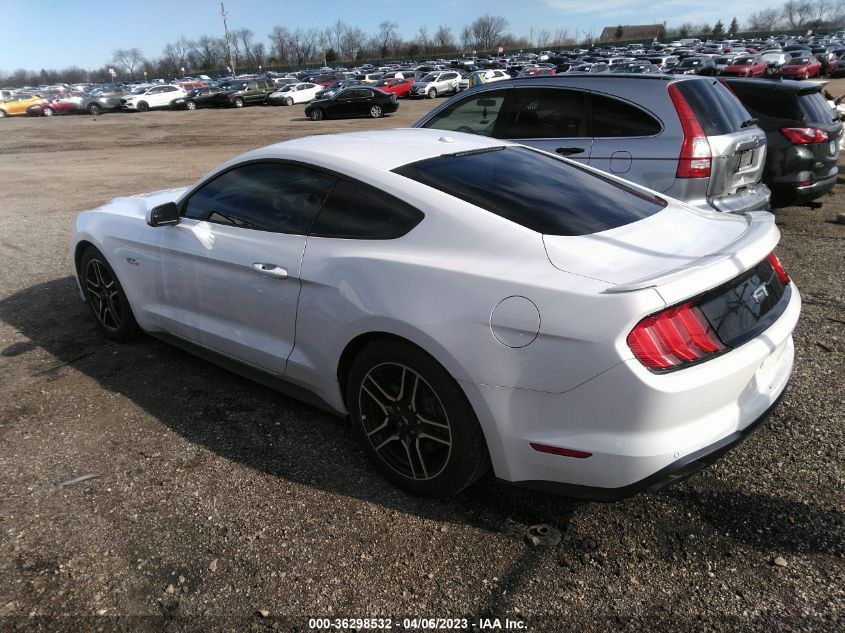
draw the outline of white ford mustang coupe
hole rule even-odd
[[[81,291],[106,338],[122,342],[144,331],[343,416],[348,414],[373,460],[385,476],[410,493],[428,496],[455,495],[491,468],[501,480],[588,499],[611,500],[674,482],[706,466],[735,445],[773,410],[785,388],[795,359],[792,334],[800,313],[800,294],[772,251],[780,238],[772,216],[761,212],[738,216],[702,211],[598,171],[531,148],[474,135],[417,129],[304,137],[246,153],[222,165],[190,187],[116,199],[77,217],[69,249]]]

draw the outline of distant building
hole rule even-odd
[[[651,40],[664,38],[665,32],[665,24],[650,24],[648,25],[621,25],[622,33],[621,37],[616,37],[620,26],[608,26],[604,28],[599,38],[599,42],[611,42],[619,40],[627,41],[632,40]]]

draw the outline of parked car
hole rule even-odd
[[[410,90],[413,83],[412,79],[393,78],[395,79],[384,79],[376,83],[374,87],[389,94],[394,94],[398,98],[409,96]]]
[[[30,106],[38,105],[46,102],[43,98],[33,93],[20,93],[7,97],[4,101],[0,102],[0,118],[4,118],[10,116],[26,115]]]
[[[806,79],[818,76],[821,68],[821,64],[813,55],[800,55],[789,60],[779,68],[783,78],[802,79]]]
[[[843,135],[843,125],[822,94],[823,84],[810,85],[794,81],[766,82],[726,79],[727,85],[743,103],[751,115],[757,118],[758,124],[767,134],[767,156],[763,179],[771,190],[776,204],[805,203],[831,191],[836,183],[839,172],[838,163],[840,156],[839,142]]]
[[[116,111],[120,109],[122,98],[130,92],[121,86],[112,85],[96,88],[84,95],[80,104],[80,108],[84,111],[92,115],[97,115],[105,111]]]
[[[490,469],[503,480],[590,499],[613,500],[680,480],[716,460],[761,424],[779,403],[795,362],[792,334],[800,313],[800,293],[772,251],[780,236],[771,214],[736,217],[694,210],[631,184],[533,149],[477,136],[408,129],[299,138],[250,152],[223,164],[192,187],[121,198],[77,216],[70,241],[74,275],[100,332],[112,341],[128,341],[143,331],[349,419],[365,450],[384,476],[411,494],[437,497],[457,494]]]
[[[709,76],[717,75],[716,63],[713,57],[705,55],[688,57],[683,59],[671,69],[670,73],[679,75],[688,74]]]
[[[287,102],[288,92],[296,85],[303,82],[294,82],[296,83],[287,84],[282,86],[277,90],[268,96],[268,103],[275,106],[282,105],[288,105]]]
[[[286,87],[274,94],[278,96],[271,95],[272,98],[271,103],[275,104],[280,103],[284,105],[292,105],[296,103],[307,103],[316,99],[317,93],[323,90],[322,86],[318,84],[310,82],[301,82]]]
[[[343,89],[348,87],[365,85],[362,81],[354,79],[346,79],[344,80],[336,81],[322,90],[317,92],[316,97],[318,99],[332,97]]]
[[[773,74],[777,73],[782,65],[787,62],[789,56],[781,50],[766,50],[762,52],[761,59],[767,63],[769,67],[769,73]]]
[[[739,55],[734,58],[733,62],[722,69],[719,74],[725,76],[752,77],[763,77],[768,72],[769,64],[758,55]]]
[[[658,74],[663,72],[661,69],[646,61],[645,62],[639,61],[641,62],[629,62],[622,64],[616,64],[611,68],[611,72],[616,73],[643,74]]]
[[[498,69],[489,69],[487,70],[480,70],[470,73],[465,77],[461,77],[458,81],[458,87],[459,91],[482,84],[507,80],[511,78],[506,71]]]
[[[175,109],[195,110],[204,107],[216,107],[220,105],[219,98],[224,91],[219,87],[211,86],[193,89],[184,96],[176,98],[172,101],[171,106]]]
[[[384,73],[378,72],[373,72],[371,73],[366,73],[355,75],[355,79],[360,81],[363,83],[373,85],[377,83],[382,77]]]
[[[737,213],[769,209],[770,191],[761,181],[765,159],[765,135],[732,93],[716,79],[658,74],[629,75],[604,73],[521,79],[484,86],[446,101],[415,123],[414,127],[436,128],[512,140],[573,159],[703,208]]]
[[[240,80],[225,82],[220,84],[221,91],[215,95],[215,102],[221,105],[226,105],[238,108],[253,104],[266,104],[270,95],[278,89],[275,83],[270,79],[253,79],[249,80]]]
[[[396,95],[383,92],[373,87],[365,86],[355,86],[357,87],[346,88],[329,98],[320,99],[312,102],[305,108],[305,115],[315,121],[330,118],[342,118],[366,116],[374,118],[379,118],[385,114],[394,113],[398,108],[398,101]]]
[[[456,71],[433,71],[426,75],[421,79],[413,83],[410,89],[409,97],[426,97],[432,99],[438,96],[453,94],[459,91],[458,85],[461,75]]]
[[[169,107],[174,99],[185,96],[187,92],[179,86],[173,85],[157,85],[145,88],[142,88],[139,92],[134,91],[120,100],[121,108],[127,110],[133,110],[141,112],[145,112],[151,109],[158,108]]]
[[[27,114],[34,116],[52,116],[56,114],[66,114],[80,112],[81,97],[75,96],[69,96],[48,100],[43,100],[28,107]]]
[[[837,60],[831,67],[829,73],[831,78],[837,78],[845,76],[845,54],[841,54]]]

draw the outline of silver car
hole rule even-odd
[[[511,140],[574,159],[701,208],[737,213],[770,208],[770,190],[761,182],[766,152],[766,137],[739,101],[725,86],[713,78],[651,74],[634,76],[604,73],[600,74],[564,75],[506,81],[474,88],[440,105],[413,125],[419,127],[465,132]]]
[[[409,96],[416,97],[427,97],[432,99],[438,96],[453,94],[459,92],[459,82],[462,76],[456,71],[433,71],[426,75],[421,79],[414,82],[410,89]]]

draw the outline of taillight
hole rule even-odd
[[[681,93],[676,84],[670,84],[668,88],[669,93],[679,117],[684,136],[676,174],[677,178],[702,178],[709,177],[711,172],[711,148],[702,128],[691,107]]]
[[[665,370],[701,360],[716,353],[723,351],[725,347],[698,307],[690,302],[647,317],[638,323],[627,337],[627,343],[637,359],[648,368],[654,370]]]
[[[790,143],[797,145],[823,143],[829,140],[828,134],[823,130],[812,127],[786,127],[781,129],[781,131]]]
[[[779,280],[785,285],[790,282],[790,278],[777,256],[773,252],[768,255],[767,260],[776,274]]]

